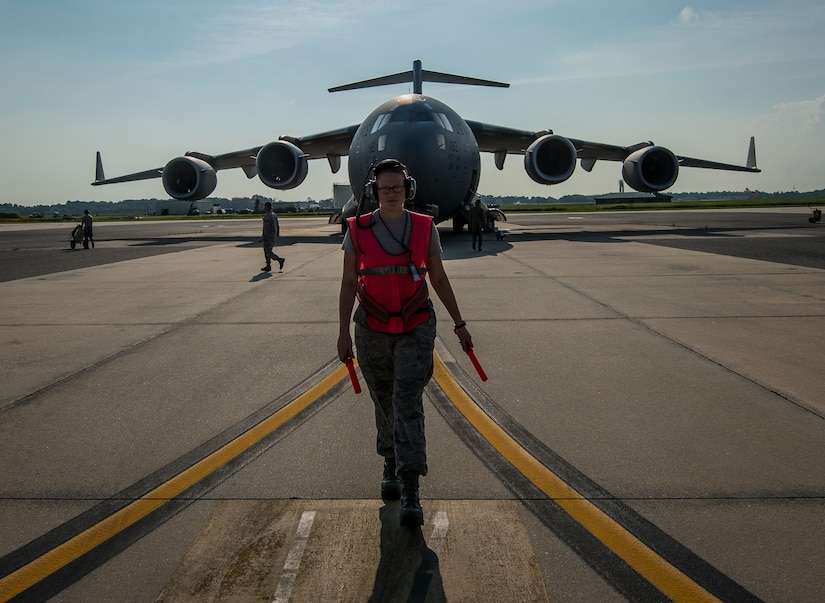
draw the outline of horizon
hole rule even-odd
[[[230,197],[210,196],[198,201],[176,200],[168,197],[162,198],[153,197],[136,199],[108,200],[70,200],[59,202],[30,205],[24,205],[6,202],[0,204],[0,208],[48,209],[63,206],[76,205],[148,203],[165,203],[169,202],[193,205],[222,201],[231,202],[254,203],[256,197],[260,197],[261,202],[269,201],[277,205],[299,205],[309,203],[334,202],[333,197],[289,200],[271,198],[261,195],[254,195],[245,197]],[[806,191],[782,191],[772,192],[753,190],[723,190],[711,191],[663,192],[658,195],[675,198],[680,197],[719,195],[719,201],[733,201],[751,198],[751,195],[766,195],[762,198],[783,198],[784,195],[806,197],[819,194],[825,195],[825,188]],[[564,201],[568,197],[582,197],[592,200],[602,195],[621,194],[616,192],[608,192],[595,195],[572,193],[558,197],[535,195],[485,195],[484,199],[535,199],[527,204],[558,203],[577,203],[573,201]],[[637,193],[631,190],[622,195],[648,195],[648,193]],[[740,194],[743,199],[736,199]],[[83,209],[79,206],[78,211]]]

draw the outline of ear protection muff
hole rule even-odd
[[[376,187],[377,174],[390,169],[400,170],[403,174],[404,178],[405,194],[405,201],[410,201],[415,197],[416,191],[416,180],[410,176],[406,166],[396,159],[384,159],[376,164],[373,168],[371,176],[365,187],[365,192],[368,199],[374,203],[378,203],[378,195]]]

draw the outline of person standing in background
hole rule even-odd
[[[482,235],[484,226],[486,219],[486,213],[484,207],[482,206],[480,198],[476,198],[474,204],[469,213],[469,226],[471,231],[472,241],[472,249],[476,251],[476,242],[477,244],[478,251],[482,251]]]
[[[95,246],[93,235],[93,219],[88,209],[85,209],[82,220],[82,224],[84,237],[83,242],[83,249],[89,249],[90,242],[93,249]]]

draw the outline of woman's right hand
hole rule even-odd
[[[338,356],[342,363],[354,358],[352,347],[352,340],[350,334],[348,332],[339,334],[338,342],[337,344]]]

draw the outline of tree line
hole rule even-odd
[[[158,198],[113,201],[69,201],[57,204],[25,205],[8,203],[0,204],[0,219],[13,219],[29,217],[59,217],[72,218],[82,215],[86,208],[94,215],[150,215],[155,212]],[[758,199],[793,198],[822,198],[825,194],[825,189],[806,192],[782,192],[770,193],[745,189],[745,191],[690,192],[682,193],[667,193],[675,201],[730,200],[739,200],[746,201]],[[264,198],[257,195],[253,197],[227,198],[212,197],[205,199],[225,208],[230,206],[236,211],[243,209],[259,211],[264,201],[272,201],[276,209],[279,205],[298,208],[307,205],[317,206],[321,209],[333,209],[333,198],[318,200],[309,199],[304,202],[282,202],[275,199]],[[493,196],[483,195],[485,203],[501,206],[562,203],[583,204],[594,203],[594,195],[567,195],[560,198],[530,196]]]

